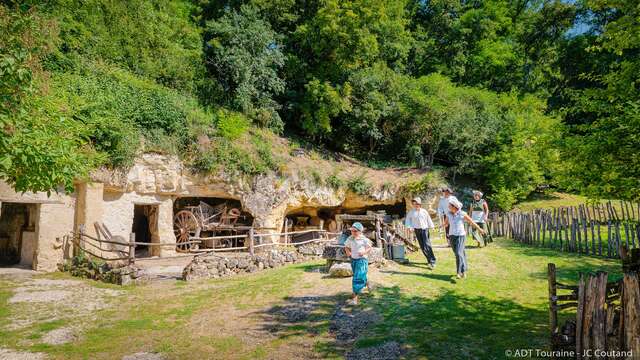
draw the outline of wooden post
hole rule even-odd
[[[289,245],[288,244],[288,221],[287,217],[285,217],[284,222],[284,234],[285,246]]]
[[[595,283],[594,306],[591,330],[592,336],[592,340],[590,341],[592,348],[604,351],[607,350],[607,329],[606,325],[607,321],[606,296],[607,280],[607,272],[598,272],[595,277]]]
[[[77,240],[77,244],[75,241],[74,243],[74,247],[75,247],[74,251],[75,255],[80,255],[80,253],[83,247],[82,246],[84,241],[84,237],[85,227],[82,223],[79,227],[79,236]]]
[[[557,308],[557,299],[556,276],[556,267],[554,263],[548,263],[548,279],[549,301],[549,315],[550,327],[552,338],[558,331]]]
[[[585,298],[585,280],[583,274],[580,274],[580,278],[578,288],[578,297],[576,319],[576,334],[575,338],[576,342],[576,351],[577,359],[582,359],[583,347],[582,340],[583,318],[583,314]]]
[[[131,265],[135,263],[135,233],[130,233],[129,242],[129,264]]]
[[[249,251],[250,255],[254,255],[254,229],[252,226],[249,230],[249,235],[248,233],[249,241]]]
[[[621,323],[623,327],[620,333],[622,349],[632,352],[634,359],[640,352],[640,317],[637,315],[640,314],[640,285],[637,273],[624,273],[622,284],[621,305]]]
[[[378,248],[382,248],[382,238],[380,222],[380,219],[377,215],[375,218],[376,245]]]
[[[616,253],[616,249],[613,245],[615,244],[614,240],[612,237],[611,221],[609,220],[607,223],[607,243],[608,247],[609,257],[614,257]]]

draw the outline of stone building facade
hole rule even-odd
[[[368,206],[410,204],[401,194],[381,190],[365,197],[359,196],[346,191],[316,185],[304,179],[282,178],[268,175],[247,179],[226,177],[222,175],[206,177],[189,173],[178,159],[155,154],[143,154],[127,172],[103,169],[92,174],[90,181],[77,183],[73,194],[53,193],[49,196],[45,193],[16,193],[8,184],[0,182],[0,201],[2,208],[0,219],[0,259],[5,265],[12,262],[44,271],[53,271],[61,260],[71,255],[71,248],[64,238],[84,225],[84,230],[88,235],[101,237],[93,224],[100,223],[112,234],[128,239],[131,233],[136,233],[136,238],[146,231],[145,241],[153,243],[176,244],[173,223],[177,200],[185,198],[212,198],[240,202],[243,211],[251,215],[254,226],[273,229],[279,233],[288,214],[299,212],[314,214],[317,208],[340,208],[346,212],[352,209],[362,209]],[[148,256],[173,256],[176,252],[174,246],[149,247]],[[421,195],[429,197],[432,203],[435,198],[435,193]],[[262,241],[276,241],[264,236]]]

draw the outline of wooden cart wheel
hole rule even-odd
[[[176,235],[176,250],[180,252],[187,252],[197,248],[197,244],[182,244],[190,241],[192,237],[196,236],[199,232],[199,228],[197,220],[194,214],[188,210],[182,210],[177,213],[174,218],[174,231]]]

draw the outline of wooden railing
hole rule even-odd
[[[241,235],[216,236],[210,237],[195,237],[186,242],[180,243],[180,245],[196,244],[201,245],[206,241],[217,240],[244,239],[244,246],[191,250],[187,253],[171,257],[180,257],[191,256],[211,252],[247,251],[253,255],[256,249],[268,247],[299,246],[314,243],[324,243],[335,242],[335,236],[339,234],[316,229],[291,232],[277,233],[256,233],[252,227],[247,234]],[[137,260],[146,260],[165,259],[160,257],[136,259],[135,252],[135,246],[160,247],[176,248],[176,243],[158,243],[136,242],[134,233],[129,233],[129,240],[125,242],[124,237],[108,235],[110,239],[103,239],[99,237],[88,235],[82,224],[77,232],[72,233],[73,244],[76,252],[80,251],[100,260],[109,261],[125,261],[132,264]],[[261,243],[260,239],[266,237],[277,237],[316,232],[320,237],[300,242],[277,242]]]

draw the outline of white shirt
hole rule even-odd
[[[369,256],[367,255],[361,256],[359,255],[360,251],[364,251],[368,247],[372,247],[372,242],[368,238],[363,235],[358,236],[360,237],[355,238],[351,236],[346,240],[344,246],[350,248],[351,252],[351,256],[353,259],[366,258]]]
[[[468,214],[462,210],[459,210],[455,215],[449,211],[447,211],[446,215],[448,219],[449,223],[449,235],[456,236],[466,236],[465,226],[464,225],[464,216]]]
[[[450,195],[450,196],[445,198],[444,196],[441,197],[438,204],[438,210],[437,208],[438,215],[443,216],[448,213],[449,200],[453,198],[457,200],[457,199],[454,195]]]
[[[406,217],[405,221],[405,225],[410,228],[417,229],[426,229],[435,227],[430,215],[423,207],[418,210],[414,208],[414,209],[410,210]]]

